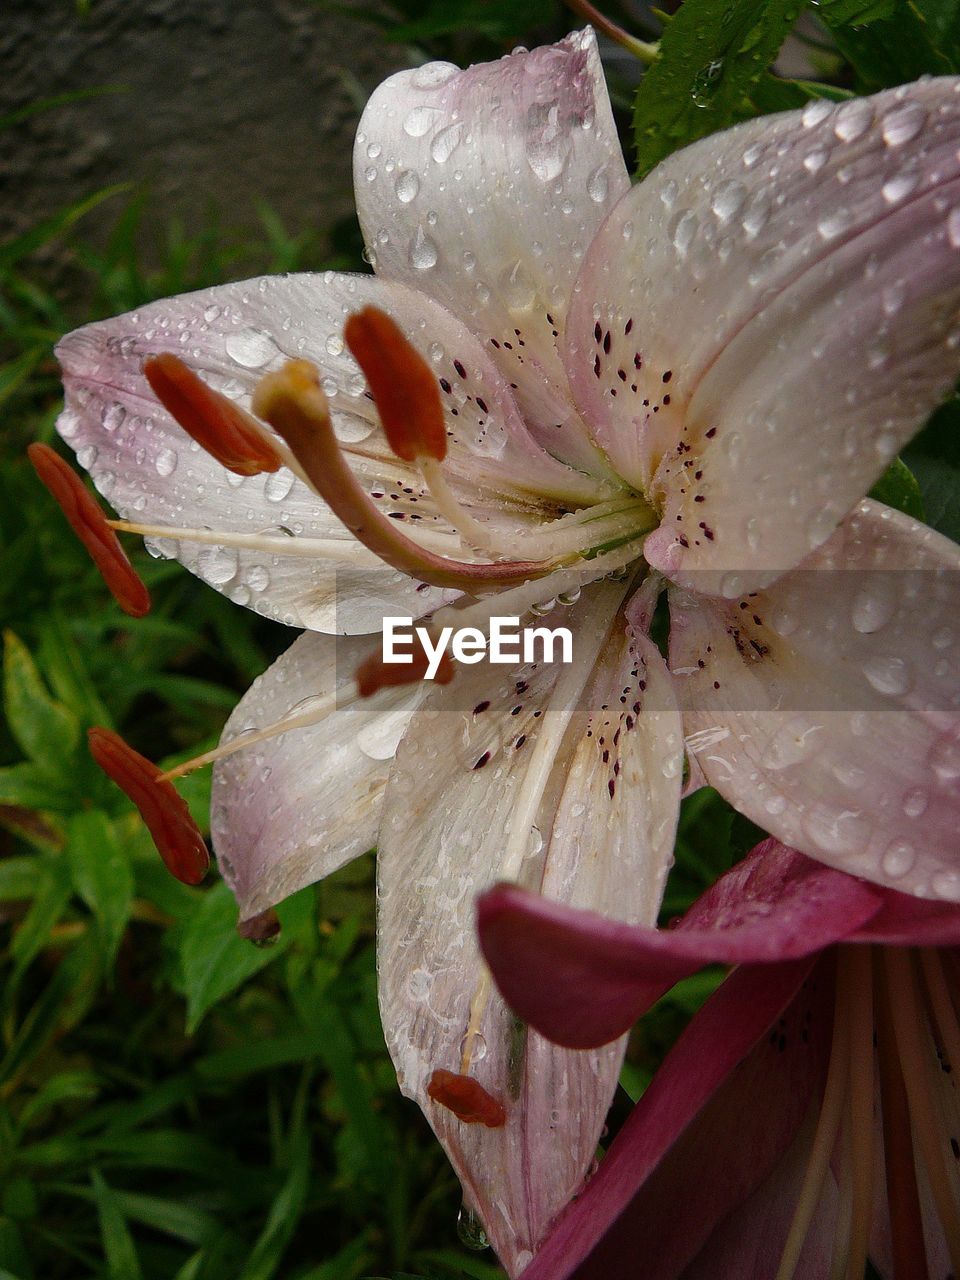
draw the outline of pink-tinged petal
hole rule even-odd
[[[601,476],[610,474],[571,402],[557,350],[577,269],[602,220],[629,186],[592,30],[587,29],[552,45],[460,71],[449,63],[434,63],[392,76],[373,93],[361,120],[354,153],[357,206],[367,246],[378,275],[410,284],[437,299],[468,323],[497,361],[545,449]]]
[[[956,344],[960,274],[960,80],[929,80],[835,107],[819,99],[800,112],[755,120],[691,146],[667,160],[621,201],[598,235],[584,263],[568,325],[567,365],[576,400],[619,473],[654,496],[663,508],[663,525],[646,543],[647,561],[694,590],[734,594],[768,583],[819,546],[956,381],[960,360]]]
[[[635,922],[655,919],[672,847],[679,797],[682,750],[679,720],[663,661],[645,638],[629,634],[621,605],[626,583],[586,587],[576,605],[556,608],[542,623],[572,629],[574,663],[542,663],[511,667],[461,667],[450,686],[431,695],[410,724],[391,775],[379,847],[379,963],[381,1014],[402,1090],[418,1101],[442,1142],[508,1273],[522,1269],[559,1210],[577,1189],[593,1157],[623,1057],[623,1042],[586,1054],[559,1049],[522,1025],[502,1002],[482,962],[473,928],[476,894],[504,876],[572,902],[590,904]],[[463,1123],[428,1090],[437,1070],[467,1075],[506,1111],[502,1127]],[[662,753],[650,769],[656,742]]]
[[[603,1044],[623,1034],[674,983],[707,964],[773,963],[810,955],[847,936],[878,911],[880,893],[768,839],[699,898],[674,929],[659,930],[630,927],[591,912],[576,911],[511,886],[499,886],[481,898],[477,908],[482,949],[506,1002],[526,1021],[557,1043],[579,1048]]]
[[[865,922],[851,935],[849,940],[900,946],[927,947],[960,947],[960,907],[952,903],[936,902],[887,889],[882,891],[880,909],[873,918]]]
[[[368,277],[328,274],[262,278],[160,301],[135,312],[78,329],[58,344],[68,401],[57,426],[103,494],[124,517],[135,523],[269,537],[267,549],[200,544],[187,538],[157,540],[159,554],[171,555],[233,599],[287,623],[327,631],[360,631],[378,628],[384,613],[421,615],[450,597],[381,569],[326,506],[287,470],[246,477],[232,474],[194,444],[159,405],[141,369],[145,357],[174,350],[205,380],[249,410],[251,390],[260,377],[290,358],[308,358],[320,367],[336,430],[352,463],[380,507],[415,531],[417,523],[448,535],[452,556],[461,555],[460,541],[438,515],[416,469],[391,455],[358,367],[342,342],[346,316],[370,303],[388,312],[434,364],[443,392],[449,447],[445,468],[452,486],[479,518],[503,526],[509,504],[513,527],[536,516],[538,493],[556,494],[573,504],[593,497],[596,485],[546,456],[527,434],[508,386],[474,337],[441,306],[405,287]],[[312,555],[307,541],[287,554],[283,544],[297,538],[322,540]]]
[[[419,698],[419,686],[342,707],[310,727],[299,728],[226,757],[214,764],[210,822],[220,870],[238,899],[241,920],[253,917],[306,885],[315,882],[375,845],[390,762],[398,741]],[[306,715],[337,688],[350,689],[354,669],[371,648],[370,641],[307,634],[301,636],[250,688],[229,718],[221,740],[225,745],[245,733],[266,728],[285,717]]]
[[[842,870],[920,897],[960,900],[960,857],[956,837],[960,808],[960,628],[960,549],[936,533],[876,503],[863,502],[818,553],[766,591],[728,602],[674,594],[671,605],[671,663],[684,708],[686,738],[707,778],[732,804],[787,844]]]
[[[831,1021],[832,965],[802,960],[738,970],[715,992],[677,1042],[585,1189],[560,1218],[523,1278],[529,1280],[635,1280],[638,1259],[642,1259],[644,1280],[673,1280],[693,1261],[717,1225],[761,1184],[790,1145],[824,1077]]]

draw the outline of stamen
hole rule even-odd
[[[502,1104],[472,1077],[437,1068],[433,1073],[427,1086],[428,1097],[452,1112],[463,1122],[469,1124],[481,1124],[490,1128],[501,1128],[506,1122],[506,1111]]]
[[[424,679],[430,664],[430,660],[422,645],[413,649],[410,663],[385,663],[381,655],[374,653],[357,668],[355,675],[358,693],[361,698],[366,698],[387,687],[400,687],[416,683]],[[445,685],[453,679],[455,668],[453,661],[448,653],[444,652],[441,656],[433,679],[436,684]]]
[[[838,1274],[846,1276],[846,1280],[862,1280],[866,1261],[873,1208],[874,1136],[874,1028],[871,954],[868,948],[861,946],[841,948],[838,959],[838,981],[844,989],[850,1048],[848,1088],[852,1176],[852,1200],[849,1233],[845,1249],[838,1254]]]
[[[212,456],[230,471],[245,476],[278,471],[283,459],[254,418],[229,398],[211,388],[179,358],[171,353],[163,353],[145,360],[143,371],[154,393],[164,407],[184,430]]]
[[[187,805],[157,766],[135,751],[115,732],[96,726],[88,731],[89,749],[99,767],[119,786],[138,809],[167,868],[181,882],[191,885],[201,883],[209,864],[209,855],[203,837],[190,815]]]
[[[130,616],[141,617],[150,611],[150,596],[147,588],[123,550],[103,511],[75,472],[54,450],[45,444],[33,443],[27,449],[28,456],[39,478],[61,508],[67,520],[91,557],[118,605]]]
[[[411,463],[424,457],[442,461],[446,454],[446,433],[445,420],[437,379],[430,368],[389,315],[373,305],[348,316],[344,330],[345,340],[365,376],[377,408],[390,449],[401,459]]]
[[[775,1280],[792,1280],[819,1200],[839,1131],[847,1085],[849,1062],[849,1033],[838,975],[830,1058],[820,1113],[803,1184]]]
[[[472,592],[541,576],[555,567],[556,561],[513,561],[475,564],[441,557],[416,545],[376,508],[348,464],[333,431],[327,404],[319,383],[319,374],[313,365],[303,360],[287,362],[283,369],[265,376],[254,390],[254,411],[275,428],[290,448],[312,487],[328,504],[351,532],[383,561],[414,578],[434,585]]]
[[[114,530],[136,534],[145,537],[254,550],[273,555],[313,559],[322,558],[338,562],[372,567],[383,563],[362,544],[347,538],[316,538],[305,536],[281,536],[197,528],[142,524],[124,520],[108,520],[108,524]]]
[[[910,1118],[946,1242],[954,1275],[960,1275],[960,1215],[954,1195],[932,1091],[937,1086],[930,1080],[932,1049],[925,1039],[916,975],[911,952],[890,946],[883,951],[897,1049],[907,1096]]]
[[[885,1172],[894,1280],[927,1280],[928,1274],[922,1214],[916,1175],[916,1167],[907,1096],[898,1056],[889,996],[880,951],[875,956],[878,991],[877,1009],[878,1065],[883,1131]]]

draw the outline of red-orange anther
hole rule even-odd
[[[401,459],[412,462],[422,455],[442,461],[446,454],[447,436],[438,380],[426,362],[387,314],[376,307],[368,306],[348,317],[344,332],[346,342],[365,375],[391,449]]]
[[[134,750],[116,733],[101,727],[93,727],[88,732],[89,748],[96,763],[125,793],[137,808],[165,865],[175,878],[186,884],[195,885],[203,879],[209,864],[209,854],[201,833],[191,817],[187,806],[170,781],[163,779],[160,768]]]
[[[211,388],[178,357],[170,353],[162,353],[144,360],[143,371],[155,395],[180,426],[212,456],[231,472],[246,476],[276,471],[283,461],[253,417],[227,397]]]
[[[120,607],[131,616],[140,617],[149,612],[151,602],[148,589],[131,563],[98,503],[69,464],[47,445],[33,442],[27,449],[29,458],[38,476],[60,507],[72,528],[88,552]]]
[[[506,1121],[506,1111],[502,1104],[472,1077],[437,1068],[432,1074],[427,1087],[428,1096],[440,1105],[451,1111],[463,1122],[469,1124],[481,1124],[491,1128],[502,1127]]]
[[[355,676],[358,692],[361,697],[369,697],[381,689],[412,684],[424,679],[429,665],[429,660],[424,648],[415,646],[411,654],[412,661],[408,663],[386,663],[380,654],[373,654],[358,666]],[[446,651],[440,658],[434,678],[434,682],[441,685],[449,684],[455,673],[455,664]]]

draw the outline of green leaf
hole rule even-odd
[[[303,1211],[309,1184],[310,1168],[310,1139],[307,1131],[299,1129],[294,1133],[290,1158],[290,1169],[286,1180],[271,1205],[267,1221],[253,1248],[249,1260],[238,1280],[271,1280],[276,1275],[284,1254]]]
[[[101,1233],[109,1280],[141,1280],[142,1272],[133,1239],[116,1196],[97,1170],[93,1170],[91,1178],[95,1194]]]
[[[258,947],[237,935],[237,905],[227,885],[220,882],[203,895],[203,900],[184,930],[180,951],[184,994],[187,999],[187,1031],[192,1034],[211,1007],[235,990],[252,975],[276,960],[290,943],[283,932],[272,946]]]
[[[47,771],[38,764],[24,763],[0,769],[0,805],[19,806],[26,809],[71,812],[76,808],[77,798],[76,793],[59,780],[52,779]]]
[[[130,183],[121,183],[111,186],[79,200],[0,247],[0,272],[5,272],[20,259],[42,247],[65,233],[80,219],[99,205],[116,195],[130,189]]]
[[[893,0],[892,4],[864,0],[859,4],[852,0],[820,0],[818,15],[830,31],[838,48],[855,72],[859,88],[868,91],[912,81],[926,74],[941,75],[956,70],[955,60],[956,40],[946,41],[945,32],[938,33],[930,24],[921,6],[908,0]]]
[[[129,861],[121,849],[108,819],[101,811],[89,811],[75,816],[69,824],[66,850],[74,888],[77,894],[94,915],[100,928],[105,972],[111,968],[129,917],[133,896],[133,875]]]
[[[75,714],[51,697],[26,647],[13,632],[7,631],[4,638],[4,702],[10,730],[20,746],[31,759],[52,771],[66,772],[79,743],[80,727]]]
[[[753,113],[745,105],[751,88],[763,77],[802,8],[802,0],[736,0],[729,4],[719,4],[714,0],[686,0],[664,32],[660,42],[660,56],[643,77],[636,95],[633,124],[638,176],[642,176],[673,151]]]
[[[923,502],[920,487],[915,477],[909,468],[901,459],[896,458],[870,490],[869,497],[921,521],[925,519]]]

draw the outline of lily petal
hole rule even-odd
[[[695,1257],[716,1226],[763,1181],[792,1142],[824,1074],[829,1043],[831,982],[824,981],[810,959],[740,969],[725,981],[683,1033],[576,1202],[564,1212],[523,1278],[530,1280],[633,1280],[638,1259],[643,1259],[643,1274],[657,1280],[678,1276]],[[765,1035],[779,1017],[776,1037]]]
[[[434,63],[392,76],[374,92],[361,119],[354,152],[356,200],[368,251],[380,276],[413,284],[466,320],[516,388],[522,410],[545,448],[577,466],[612,478],[572,405],[557,352],[577,267],[603,218],[629,187],[593,32],[588,28],[552,46],[525,51],[462,71],[448,63]]]
[[[211,825],[219,867],[238,900],[241,921],[256,915],[308,884],[313,883],[374,846],[390,763],[399,739],[421,695],[420,685],[335,709],[329,717],[309,727],[297,729],[219,760],[214,766],[211,805]],[[271,725],[288,714],[301,715],[337,689],[350,685],[356,666],[370,650],[370,642],[309,634],[302,635],[248,690],[228,720],[221,740],[224,744],[249,731]]]
[[[605,1043],[623,1034],[673,984],[707,964],[771,963],[807,956],[847,936],[875,915],[881,903],[881,893],[858,881],[825,868],[773,840],[766,841],[710,888],[672,929],[633,928],[591,912],[576,911],[511,886],[499,886],[479,899],[478,914],[481,947],[505,1000],[522,1018],[555,1042],[580,1049]]]
[[[684,709],[687,740],[709,782],[740,810],[789,845],[852,874],[922,897],[960,901],[960,871],[956,835],[960,806],[960,635],[960,548],[903,515],[867,500],[847,519],[825,547],[768,590],[730,603],[673,593],[671,604],[671,663]]]
[[[413,532],[418,522],[449,535],[451,554],[459,555],[460,541],[435,511],[416,468],[392,457],[357,365],[344,347],[342,332],[347,315],[371,302],[389,313],[432,358],[434,344],[444,344],[435,369],[444,382],[450,482],[480,518],[502,523],[509,506],[514,528],[538,508],[537,494],[555,492],[573,503],[591,498],[597,486],[544,454],[528,435],[507,385],[471,333],[442,308],[401,285],[333,273],[262,278],[157,302],[128,315],[89,325],[67,336],[58,346],[68,400],[57,426],[103,494],[126,519],[141,524],[270,537],[269,550],[162,538],[155,544],[160,554],[172,555],[229,597],[287,623],[327,631],[373,630],[385,613],[419,615],[451,598],[378,566],[319,498],[288,470],[249,477],[232,474],[194,444],[159,405],[142,371],[143,358],[175,348],[206,381],[247,407],[257,379],[289,358],[308,358],[320,367],[335,427],[350,458],[382,509],[407,522]],[[286,554],[284,541],[321,539],[315,556],[306,543]],[[455,358],[471,373],[466,389],[454,366]]]
[[[574,636],[574,664],[529,664],[502,677],[492,668],[464,668],[449,687],[429,696],[404,737],[388,789],[379,853],[379,964],[382,1019],[402,1090],[419,1102],[458,1171],[468,1203],[479,1213],[504,1266],[513,1275],[527,1263],[554,1216],[579,1185],[591,1161],[622,1062],[623,1043],[582,1055],[551,1045],[512,1016],[493,988],[479,954],[472,925],[476,893],[504,875],[546,892],[635,920],[654,920],[671,854],[680,790],[682,740],[665,664],[647,638],[629,632],[620,606],[626,585],[607,583],[585,589],[577,605],[555,608],[544,623],[569,626]],[[507,1112],[500,1128],[465,1124],[427,1095],[436,1070],[470,1075]]]
[[[836,106],[817,99],[801,111],[749,122],[676,153],[622,200],[593,243],[582,268],[569,321],[566,362],[576,400],[618,472],[663,505],[663,525],[646,543],[647,560],[690,589],[733,595],[768,583],[819,546],[953,385],[959,371],[957,314],[960,303],[960,80],[930,80]]]

